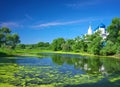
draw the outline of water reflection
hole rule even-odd
[[[109,87],[117,87],[119,82],[120,82],[120,74],[119,76],[120,70],[120,60],[116,59],[108,58],[96,58],[84,56],[75,55],[65,54],[60,54],[44,53],[40,54],[41,56],[41,58],[33,57],[22,57],[4,58],[0,58],[0,86],[1,87],[1,83],[5,85],[3,86],[5,87],[9,87],[8,84],[19,87],[39,87],[39,85],[46,85],[50,84],[50,87],[52,84],[52,87],[85,87],[107,87],[109,84]],[[103,84],[102,86],[99,84]],[[5,86],[6,83],[7,86]]]
[[[52,61],[57,64],[60,65],[62,65],[66,63],[67,64],[71,66],[72,64],[76,70],[79,69],[83,70],[84,71],[89,74],[102,74],[106,75],[115,72],[113,73],[117,72],[116,73],[120,71],[120,66],[119,68],[120,64],[120,60],[116,59],[104,58],[95,58],[80,56],[80,57],[77,55],[75,55],[71,57],[71,55],[67,54],[68,55],[64,54],[60,55],[62,54],[58,54],[50,56],[52,57]]]

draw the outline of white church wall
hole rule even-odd
[[[101,34],[105,34],[105,28],[99,28],[99,29],[101,32]]]

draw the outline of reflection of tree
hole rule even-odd
[[[116,59],[101,58],[90,58],[86,57],[88,58],[80,57],[82,58],[77,58],[76,56],[72,56],[71,58],[71,56],[61,55],[56,54],[52,56],[52,58],[53,62],[59,65],[63,65],[65,63],[69,65],[74,65],[74,68],[77,69],[81,69],[88,73],[89,74],[93,74],[108,73],[116,72],[120,71],[120,66],[119,68],[120,64],[119,61]]]
[[[55,63],[59,65],[63,65],[65,61],[63,57],[62,59],[61,56],[57,55],[53,55],[52,57],[52,61]]]
[[[120,71],[120,66],[119,68],[120,64],[120,63],[118,59],[109,59],[105,58],[100,60],[102,63],[103,61],[103,65],[105,68],[106,72],[111,73],[112,72],[116,72]]]
[[[0,59],[0,63],[15,63],[16,61],[15,57],[14,59],[4,58],[6,57],[1,57]]]

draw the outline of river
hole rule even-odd
[[[78,55],[66,54],[62,54],[44,53],[39,53],[40,57],[26,57],[22,56],[18,57],[1,57],[0,60],[0,87],[120,87],[120,59],[110,58],[103,58],[83,56]]]

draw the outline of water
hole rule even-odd
[[[96,58],[84,56],[75,55],[65,54],[59,54],[43,53],[38,54],[43,57],[37,58],[39,57],[16,57],[0,58],[0,87],[45,87],[43,86],[50,87],[94,87],[120,87],[120,61],[119,59],[111,58]]]

